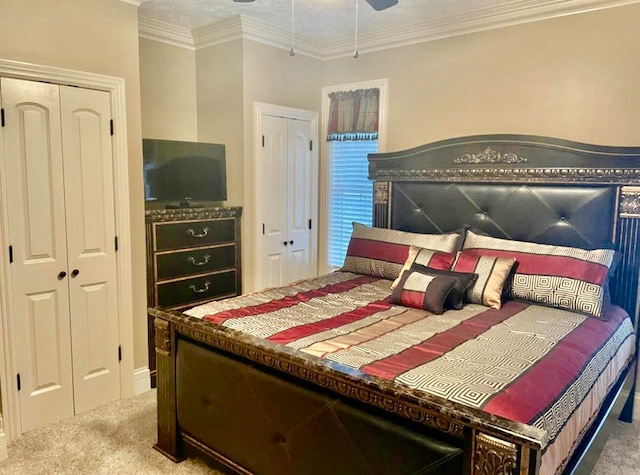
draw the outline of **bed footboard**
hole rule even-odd
[[[178,333],[173,322],[155,318],[158,374],[158,443],[153,447],[175,462],[183,461],[186,453],[194,451],[225,472],[239,474],[302,473],[306,474],[343,473],[395,473],[401,465],[403,473],[432,474],[442,473],[487,474],[537,474],[540,453],[516,443],[506,441],[468,426],[460,430],[439,432],[422,424],[389,415],[385,412],[293,380],[266,368],[222,352]]]

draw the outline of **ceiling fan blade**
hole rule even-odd
[[[365,0],[377,11],[379,11],[384,10],[393,6],[397,4],[399,0]]]

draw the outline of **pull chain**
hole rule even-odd
[[[290,56],[295,56],[296,53],[294,45],[294,40],[295,18],[295,14],[294,16],[295,8],[295,0],[292,0],[291,9],[291,48],[289,52]]]

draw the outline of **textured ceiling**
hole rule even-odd
[[[462,16],[483,16],[486,12],[499,7],[518,9],[525,6],[563,3],[559,0],[542,0],[538,1],[526,0],[399,0],[398,4],[386,10],[378,12],[372,9],[365,0],[295,0],[295,30],[297,34],[322,43],[354,36],[356,1],[359,1],[359,17],[358,26],[359,34],[369,34],[393,28],[408,26],[426,21],[445,20]],[[256,0],[251,3],[237,3],[232,0],[146,0],[141,6],[139,11],[141,16],[157,20],[190,29],[202,27],[240,14],[285,30],[291,30],[291,0]]]

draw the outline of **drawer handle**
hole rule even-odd
[[[195,229],[190,228],[186,230],[186,233],[195,238],[202,238],[208,235],[209,229],[208,227],[204,227],[202,233],[196,233]]]
[[[189,286],[189,288],[192,292],[197,293],[202,293],[206,292],[209,288],[211,284],[211,282],[209,281],[205,281],[204,283],[204,287],[199,289],[194,285],[193,284]]]
[[[204,255],[204,259],[201,261],[197,262],[193,256],[189,256],[187,259],[188,262],[195,266],[200,266],[204,265],[208,263],[210,259],[210,255],[206,254],[208,255]]]

